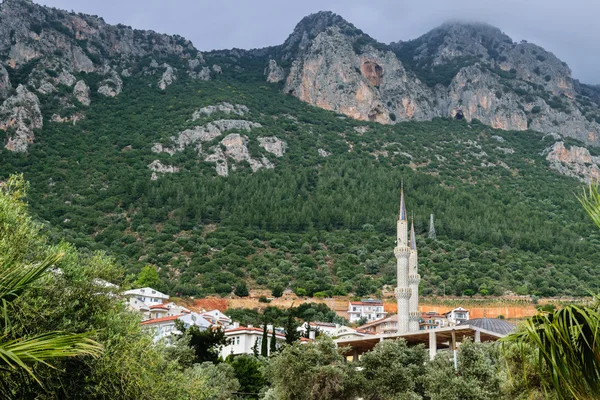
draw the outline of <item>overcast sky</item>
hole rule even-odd
[[[199,50],[234,48],[255,48],[281,44],[303,16],[322,10],[332,10],[379,41],[386,43],[393,41],[413,39],[449,19],[461,19],[483,21],[497,26],[516,41],[524,39],[542,46],[569,64],[575,77],[586,83],[600,84],[600,0],[380,0],[376,1],[358,0],[180,0],[33,0],[39,3],[63,9],[102,16],[108,24],[121,23],[139,29],[151,29],[161,33],[178,34],[192,41]]]

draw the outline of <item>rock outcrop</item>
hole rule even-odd
[[[24,86],[19,85],[16,90],[16,94],[6,99],[0,107],[0,129],[8,132],[8,139],[5,145],[6,149],[17,152],[23,152],[27,150],[28,145],[34,141],[34,129],[42,129],[43,121],[38,97],[33,93],[29,92]]]
[[[163,73],[158,85],[161,90],[165,90],[167,86],[171,85],[176,79],[176,76],[173,67],[165,63],[163,66],[165,69],[164,73]]]
[[[260,123],[245,120],[227,119],[220,119],[182,131],[176,136],[170,137],[171,147],[160,143],[155,143],[151,150],[156,153],[167,153],[171,155],[183,151],[188,147],[193,146],[199,158],[205,161],[214,163],[217,174],[221,176],[228,176],[231,169],[235,171],[240,163],[246,162],[254,172],[262,168],[274,168],[274,164],[263,155],[253,158],[248,148],[249,140],[248,136],[237,133],[231,133],[224,137],[215,146],[213,141],[225,133],[232,130],[249,132],[254,129],[263,127]],[[220,104],[207,106],[195,111],[192,120],[196,120],[205,116],[209,116],[217,112],[228,114],[244,115],[250,112],[246,106],[238,104],[220,103]],[[257,138],[258,145],[266,151],[279,157],[283,156],[286,149],[286,143],[274,136]],[[153,179],[158,178],[155,174],[175,171],[159,169],[163,167],[178,168],[174,166],[166,166],[155,161],[149,166],[154,172]]]
[[[268,152],[278,157],[282,157],[286,151],[287,145],[285,141],[281,140],[274,136],[268,137],[258,137],[259,146],[263,148]]]
[[[229,172],[229,158],[238,163],[245,161],[249,163],[253,173],[262,168],[274,168],[273,164],[263,156],[260,160],[251,157],[247,146],[249,137],[235,133],[228,135],[219,142],[219,146],[215,146],[210,149],[212,153],[205,156],[205,161],[216,163],[216,170],[218,175],[223,176],[228,176]],[[235,171],[235,163],[232,167]]]
[[[159,160],[155,160],[147,166],[153,172],[151,176],[151,180],[157,180],[161,174],[174,173],[179,172],[180,168],[174,166],[162,164]]]
[[[327,157],[331,155],[332,153],[325,150],[321,148],[318,148],[318,155],[322,157]]]
[[[171,154],[175,154],[175,152],[182,151],[189,146],[196,145],[196,150],[200,153],[202,150],[201,143],[210,141],[218,137],[223,133],[230,130],[242,130],[249,131],[254,128],[259,128],[262,124],[244,120],[232,120],[224,119],[210,122],[205,125],[199,126],[182,131],[176,136],[170,138],[174,147],[166,147],[159,143],[154,144],[151,151],[158,152],[163,152]]]
[[[90,87],[82,80],[78,80],[74,87],[73,95],[82,105],[87,106],[91,105],[90,94]]]
[[[74,113],[73,115],[62,117],[58,114],[53,114],[51,118],[52,123],[53,122],[62,123],[67,123],[72,122],[73,125],[76,125],[77,122],[83,119],[85,119],[85,115],[81,113]]]
[[[7,99],[14,87],[10,86],[9,71],[19,71],[18,83],[35,90],[60,106],[67,108],[72,106],[72,98],[60,86],[74,87],[72,96],[84,105],[90,105],[89,86],[84,80],[77,80],[78,73],[96,73],[106,76],[97,87],[100,94],[111,97],[117,96],[121,92],[123,83],[119,75],[128,76],[140,60],[149,56],[165,59],[172,56],[186,58],[198,52],[190,42],[178,36],[161,35],[151,31],[135,30],[129,27],[108,25],[101,17],[73,13],[43,6],[25,0],[8,0],[0,3],[0,92],[0,101]],[[23,140],[19,139],[7,147],[11,149],[23,149]],[[22,128],[18,137],[27,138],[26,142],[34,139],[28,128],[25,137]],[[163,78],[166,86],[169,80],[168,74]],[[25,70],[29,75],[22,75]]]
[[[6,99],[8,96],[12,87],[10,81],[8,73],[6,69],[3,65],[0,64],[0,100]]]
[[[285,79],[285,71],[279,66],[275,60],[270,59],[267,67],[265,70],[265,75],[267,76],[266,81],[272,83],[276,83],[281,81]]]
[[[564,175],[575,177],[585,182],[592,182],[596,183],[600,182],[600,157],[592,156],[588,149],[582,147],[574,146],[567,148],[564,142],[557,142],[552,146],[545,150],[543,154],[547,154],[546,159],[549,163],[551,168],[556,170]]]
[[[100,82],[100,85],[98,89],[98,93],[108,97],[113,97],[117,96],[122,91],[123,83],[119,75],[113,70],[111,70],[107,73],[108,77]]]
[[[210,105],[199,109],[194,112],[192,116],[192,121],[197,120],[205,116],[209,116],[216,112],[220,112],[226,114],[235,114],[241,116],[248,114],[249,110],[245,105],[236,104],[232,104],[225,102],[215,105]]]

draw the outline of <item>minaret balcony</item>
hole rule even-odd
[[[409,320],[412,321],[418,321],[420,322],[421,317],[421,313],[419,312],[409,312]]]
[[[408,281],[410,285],[414,284],[418,285],[421,280],[421,276],[418,274],[412,274],[408,276]]]
[[[396,298],[401,299],[410,299],[410,298],[412,294],[412,290],[409,288],[396,288],[395,290]]]
[[[410,248],[406,246],[399,246],[394,248],[394,253],[397,259],[400,258],[408,258],[410,254]]]

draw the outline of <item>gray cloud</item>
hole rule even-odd
[[[282,43],[302,17],[321,10],[330,10],[337,13],[379,41],[386,42],[413,39],[449,19],[458,19],[482,21],[497,26],[516,41],[524,39],[542,46],[570,64],[574,77],[588,83],[600,83],[600,24],[597,19],[600,14],[600,2],[596,0],[426,0],[380,0],[374,3],[361,0],[307,0],[299,1],[263,0],[182,0],[169,2],[156,0],[36,0],[45,5],[102,16],[109,24],[121,23],[140,29],[151,29],[163,33],[178,34],[191,40],[199,50],[231,48],[257,48]]]

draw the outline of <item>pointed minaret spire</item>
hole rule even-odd
[[[407,218],[405,205],[403,188],[403,183],[402,181],[400,198],[399,215],[399,220],[407,221]]]
[[[410,242],[410,246],[411,250],[416,250],[416,240],[414,228],[414,217],[411,217],[411,221]]]

